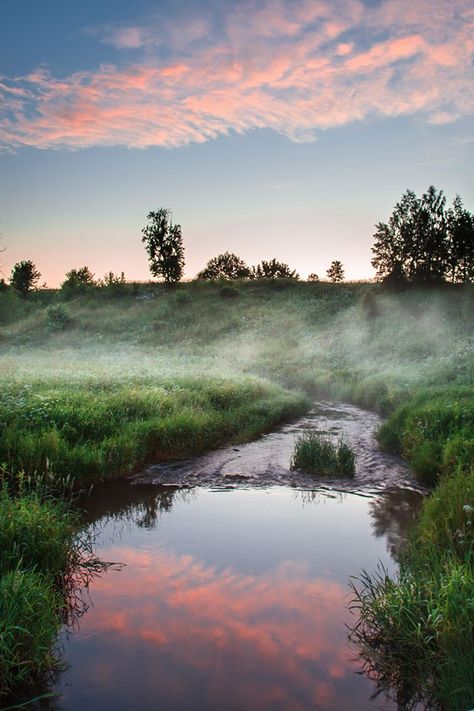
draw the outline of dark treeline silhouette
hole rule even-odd
[[[376,270],[376,279],[387,285],[398,286],[411,284],[472,283],[474,279],[474,215],[464,208],[461,198],[458,194],[450,207],[446,207],[446,196],[432,185],[420,198],[412,190],[407,190],[395,207],[387,223],[378,222],[374,236],[372,265]],[[181,226],[173,223],[171,211],[165,207],[148,213],[148,223],[142,230],[142,241],[148,256],[150,272],[155,277],[160,277],[169,285],[182,280],[184,268],[184,250]],[[227,251],[209,260],[205,267],[197,275],[197,279],[206,281],[229,280],[274,279],[298,280],[300,275],[287,264],[276,259],[264,260],[251,267],[235,254]],[[112,271],[97,280],[86,265],[67,272],[60,288],[64,294],[77,295],[99,286],[117,294],[124,293],[126,284],[124,272],[117,276]],[[37,288],[40,273],[31,259],[15,263],[11,273],[10,287],[24,297]],[[341,261],[333,260],[326,272],[329,282],[340,283],[344,281],[344,267]],[[308,277],[309,282],[319,281],[318,275],[313,272]],[[3,278],[0,282],[0,290],[5,290],[7,286]]]
[[[474,216],[464,208],[460,196],[456,196],[451,207],[446,208],[446,199],[442,191],[438,191],[434,186],[430,186],[420,198],[412,190],[407,190],[395,207],[387,223],[380,222],[376,226],[372,265],[377,271],[377,278],[387,284],[433,284],[445,282],[472,282],[474,278]]]
[[[342,262],[338,260],[334,260],[326,272],[329,280],[334,283],[340,283],[344,281],[344,270]]]
[[[273,259],[268,261],[262,260],[258,265],[249,267],[243,260],[233,253],[226,252],[211,259],[203,270],[198,273],[197,280],[222,280],[245,279],[277,279],[282,278],[299,280],[299,275],[286,264]]]
[[[24,260],[15,264],[11,273],[10,283],[11,287],[23,296],[25,296],[35,288],[41,276],[41,274],[31,260]]]

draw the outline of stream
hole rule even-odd
[[[375,684],[361,674],[356,650],[348,644],[348,628],[355,621],[348,608],[351,596],[347,580],[365,568],[371,572],[381,562],[391,573],[396,571],[397,553],[419,509],[424,492],[401,459],[379,452],[374,433],[381,420],[377,415],[351,405],[321,402],[306,416],[251,443],[223,448],[192,460],[156,465],[137,475],[96,488],[86,502],[87,524],[95,537],[95,550],[101,559],[125,564],[98,577],[90,584],[90,605],[73,630],[64,630],[61,647],[66,666],[57,683],[58,698],[46,707],[60,711],[191,710],[349,711],[396,710],[396,704],[376,692]],[[337,439],[341,434],[358,452],[354,479],[325,479],[290,471],[289,464],[296,434],[310,427]]]

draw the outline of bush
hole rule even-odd
[[[46,308],[46,325],[49,330],[54,331],[59,331],[64,330],[72,323],[72,319],[66,307],[62,304],[52,304]]]
[[[235,298],[239,296],[239,292],[238,291],[235,287],[230,285],[222,286],[219,290],[219,295],[223,298]]]
[[[355,472],[355,453],[348,444],[341,440],[335,444],[315,431],[307,430],[297,437],[290,466],[292,470],[299,470],[320,475],[337,476],[335,475],[353,476]]]

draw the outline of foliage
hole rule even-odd
[[[333,283],[340,283],[344,281],[344,270],[342,262],[338,260],[332,261],[330,266],[326,272],[329,280]]]
[[[252,268],[252,274],[253,278],[274,279],[286,278],[287,279],[299,279],[299,276],[296,272],[296,270],[291,270],[288,265],[273,258],[272,260],[268,261],[263,260],[256,266]]]
[[[165,208],[160,208],[159,210],[149,212],[147,216],[148,223],[142,230],[142,239],[148,256],[151,275],[155,277],[162,277],[166,283],[178,283],[183,276],[184,262],[184,250],[181,227],[172,223],[171,211]]]
[[[461,198],[458,194],[454,200],[451,208],[447,211],[446,218],[446,228],[449,246],[446,276],[450,281],[466,283],[474,281],[474,215],[464,208]]]
[[[71,323],[72,319],[68,310],[63,304],[52,304],[46,308],[46,325],[49,330],[54,331],[61,331],[67,328]]]
[[[410,283],[439,283],[446,280],[468,282],[474,278],[474,216],[464,209],[460,196],[456,197],[451,208],[446,209],[446,199],[442,191],[438,191],[433,185],[419,198],[412,190],[407,190],[395,207],[387,223],[379,222],[376,227],[372,264],[377,271],[377,277],[389,284]]]
[[[10,285],[23,296],[25,296],[36,287],[36,285],[41,275],[37,268],[31,260],[24,260],[15,264],[11,272]]]
[[[106,292],[113,296],[124,296],[127,292],[127,285],[124,272],[122,271],[120,275],[116,275],[111,271],[104,275],[103,279],[98,284],[107,291]]]
[[[87,266],[82,267],[77,269],[73,269],[67,272],[65,281],[61,285],[61,289],[66,292],[84,293],[89,288],[95,286],[96,283],[93,275]]]
[[[298,470],[319,475],[338,476],[353,476],[355,471],[355,453],[347,443],[341,440],[336,443],[313,430],[307,430],[298,436],[295,442],[290,468],[294,470]]]
[[[251,270],[242,259],[232,253],[226,252],[211,259],[203,270],[197,274],[197,279],[204,280],[217,280],[221,279],[225,280],[246,279],[251,276]]]
[[[315,273],[313,272],[308,275],[308,282],[318,282],[319,280],[319,276]]]

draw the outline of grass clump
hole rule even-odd
[[[291,470],[299,470],[310,473],[328,476],[342,476],[349,477],[355,474],[355,452],[342,438],[336,443],[316,432],[308,429],[296,438],[293,454],[290,464]]]
[[[42,500],[36,493],[24,494],[18,497],[11,497],[5,488],[0,493],[0,571],[4,574],[18,569],[38,571],[49,577],[54,584],[58,585],[61,579],[74,565],[74,549],[70,546],[76,530],[77,523],[62,501],[50,499]]]

